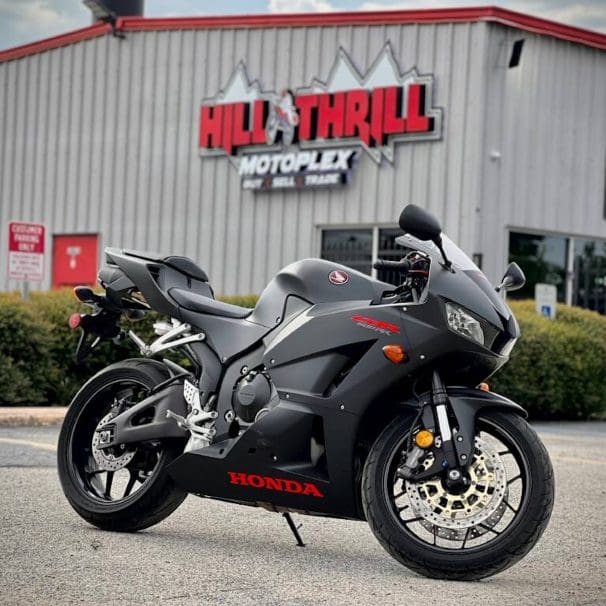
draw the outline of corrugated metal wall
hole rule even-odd
[[[477,248],[484,251],[489,275],[500,277],[508,246],[508,228],[522,228],[584,236],[606,238],[606,52],[547,37],[518,32],[496,24],[490,24],[489,47],[487,53],[484,153],[482,157],[482,187],[481,224]],[[520,66],[511,70],[506,67],[514,39],[525,38]],[[500,159],[490,159],[491,152],[499,152]]]
[[[51,233],[100,232],[102,245],[123,246],[191,256],[207,269],[217,293],[258,293],[280,267],[296,259],[320,254],[319,226],[333,224],[394,224],[405,201],[424,205],[441,218],[446,232],[469,252],[483,252],[491,274],[502,272],[504,225],[535,222],[555,226],[594,235],[605,225],[600,220],[604,190],[604,53],[542,37],[528,36],[521,69],[508,70],[494,66],[502,42],[511,30],[486,23],[454,24],[129,32],[125,40],[107,36],[0,64],[0,250],[6,251],[6,221],[13,219],[45,222]],[[343,189],[264,193],[242,192],[237,172],[225,158],[199,158],[197,141],[198,111],[202,98],[214,95],[227,81],[238,61],[245,60],[250,78],[259,80],[265,89],[296,88],[327,76],[340,45],[363,72],[388,40],[404,71],[416,64],[420,72],[435,74],[434,105],[444,108],[443,141],[398,144],[393,166],[362,156],[355,169],[352,183]],[[6,262],[0,264],[0,289],[18,287],[6,279]],[[501,163],[489,162],[488,153],[497,145],[502,153]],[[592,206],[585,219],[579,218],[579,199]],[[576,167],[584,168],[583,178],[563,171]],[[567,145],[553,163],[554,145]],[[599,205],[592,192],[601,188]],[[602,114],[590,121],[586,113]]]

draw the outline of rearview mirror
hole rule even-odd
[[[510,291],[517,290],[523,287],[526,281],[525,275],[517,263],[513,262],[509,264],[509,265],[502,280],[500,285],[496,287],[497,292],[504,291]]]
[[[421,240],[428,241],[438,242],[442,230],[437,218],[423,209],[413,204],[410,204],[405,207],[400,216],[399,221],[399,225],[403,231]]]

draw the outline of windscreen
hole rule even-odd
[[[458,268],[464,271],[481,271],[473,261],[455,244],[446,235],[442,233],[442,240],[444,251],[451,262]],[[433,242],[420,240],[409,234],[405,234],[397,238],[396,241],[399,245],[415,250],[420,250],[429,254],[433,257],[441,260],[442,256],[438,248]]]
[[[495,290],[483,273],[473,261],[447,236],[442,232],[442,244],[446,255],[456,269],[463,271],[483,292],[491,302],[496,309],[503,317],[508,318],[511,313],[502,298]],[[396,238],[396,242],[400,245],[405,247],[422,251],[430,255],[434,260],[441,261],[442,256],[438,248],[433,242],[420,240],[408,234]]]

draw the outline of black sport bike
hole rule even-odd
[[[58,453],[59,474],[66,497],[82,518],[103,529],[134,532],[160,522],[180,505],[187,493],[265,508],[284,515],[299,544],[303,544],[290,512],[367,521],[384,548],[404,565],[428,577],[465,580],[482,578],[506,569],[527,554],[545,530],[553,507],[554,481],[549,456],[517,403],[490,391],[483,381],[506,363],[520,333],[515,318],[497,291],[521,287],[525,276],[513,263],[495,290],[471,260],[443,234],[435,217],[410,204],[400,216],[402,260],[375,264],[402,276],[397,288],[330,261],[309,259],[288,265],[273,278],[252,310],[216,301],[206,273],[187,258],[107,248],[107,264],[98,275],[105,297],[81,286],[75,290],[78,299],[93,306],[92,314],[72,315],[70,325],[83,329],[76,355],[82,359],[102,340],[124,338],[120,317],[136,320],[152,309],[168,318],[153,325],[159,338],[147,344],[133,331],[127,332],[143,356],[110,365],[90,379],[74,397],[61,430]],[[179,364],[158,354],[167,350],[177,353]]]

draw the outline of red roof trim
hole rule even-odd
[[[102,36],[111,30],[111,25],[103,23],[97,23],[90,26],[28,44],[8,49],[0,52],[0,62],[3,62],[34,54],[92,38]]]
[[[117,29],[121,31],[150,31],[184,29],[215,29],[281,27],[298,27],[354,25],[459,22],[491,21],[539,34],[545,35],[601,49],[606,49],[606,35],[596,32],[496,7],[486,7],[406,10],[391,11],[276,14],[197,17],[154,18],[136,17],[125,17],[117,20]],[[108,24],[94,24],[94,25],[30,44],[17,47],[0,52],[0,63],[106,34],[112,30]]]
[[[118,27],[123,31],[168,30],[177,29],[255,28],[266,27],[297,27],[351,25],[422,23],[492,21],[535,33],[546,35],[606,50],[606,35],[604,34],[492,6],[481,7],[363,12],[359,11],[351,12],[245,15],[210,17],[184,17],[162,18],[125,17],[118,20]]]

